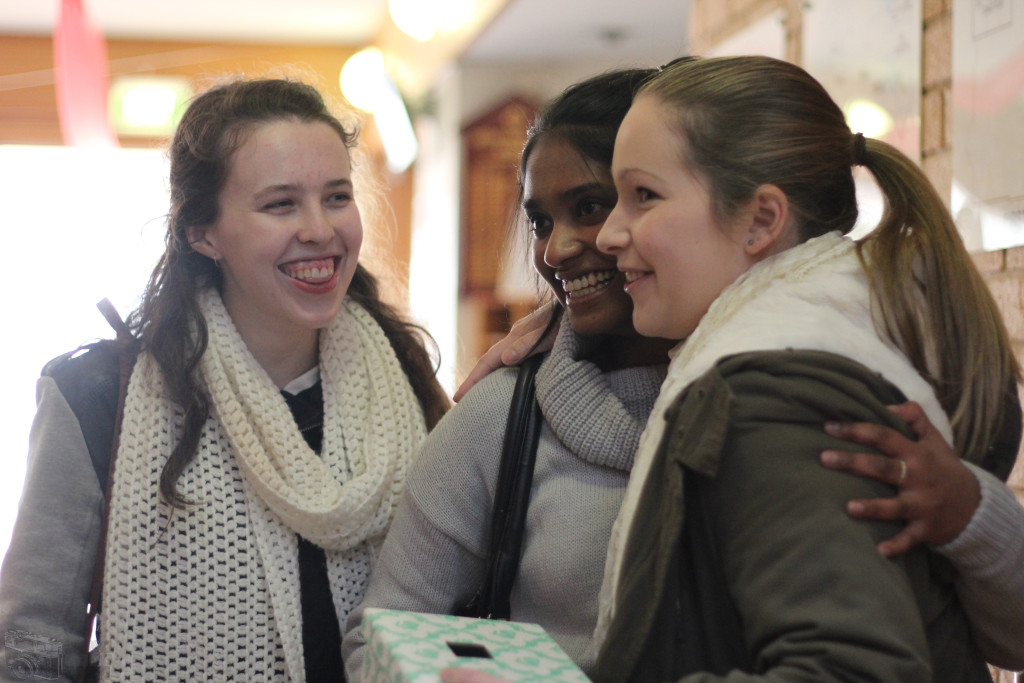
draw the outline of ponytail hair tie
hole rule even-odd
[[[853,156],[853,165],[862,166],[866,165],[867,157],[866,143],[864,135],[858,132],[854,135]]]
[[[679,63],[695,61],[698,58],[695,56],[687,55],[673,59],[666,63],[660,66],[657,70],[659,73]]]

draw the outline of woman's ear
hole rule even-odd
[[[196,251],[208,257],[214,261],[218,261],[223,257],[216,245],[214,240],[211,239],[210,231],[208,226],[191,226],[187,228],[187,235],[190,246]]]
[[[748,255],[757,258],[768,256],[790,246],[788,239],[790,218],[788,199],[784,192],[775,185],[766,184],[758,187],[749,203],[749,214],[748,233],[746,237],[745,250]]]

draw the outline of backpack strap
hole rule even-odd
[[[116,333],[116,349],[118,357],[118,395],[114,419],[106,485],[104,489],[104,503],[101,515],[101,523],[100,536],[93,573],[83,654],[77,677],[79,683],[86,681],[89,669],[90,649],[91,639],[100,607],[102,592],[108,522],[114,472],[128,383],[137,355],[137,341],[110,301],[105,298],[96,305]]]

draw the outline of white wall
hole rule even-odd
[[[4,242],[5,262],[0,272],[4,348],[0,361],[5,390],[0,395],[0,556],[7,551],[24,475],[29,430],[35,407],[35,382],[46,361],[87,341],[114,335],[94,303],[107,296],[124,317],[134,306],[162,249],[163,217],[168,207],[164,153],[151,150],[90,150],[60,147],[0,146],[0,233]]]
[[[433,116],[421,118],[415,123],[421,152],[414,168],[415,173],[409,282],[410,308],[414,320],[429,330],[438,346],[442,362],[437,378],[450,395],[456,388],[456,365],[458,342],[456,331],[456,317],[459,277],[459,228],[461,148],[459,130],[460,99],[457,90],[458,74],[449,69],[439,78],[437,110]]]

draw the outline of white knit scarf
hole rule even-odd
[[[332,595],[340,625],[361,599],[373,560],[393,515],[410,457],[427,432],[420,406],[384,332],[366,311],[348,299],[334,324],[320,332],[320,368],[324,402],[322,457],[309,449],[277,387],[247,349],[215,290],[202,293],[200,302],[209,330],[209,345],[200,367],[213,404],[195,458],[178,481],[179,492],[195,505],[172,513],[159,499],[159,475],[181,431],[182,412],[167,399],[159,369],[150,355],[141,355],[129,383],[112,492],[101,621],[101,675],[104,680],[304,680],[296,533],[326,549]]]
[[[813,239],[759,263],[724,290],[709,309],[692,335],[672,351],[668,374],[641,438],[625,497],[611,534],[592,653],[599,652],[614,614],[616,594],[624,562],[624,550],[642,490],[665,429],[665,411],[684,390],[723,357],[741,352],[792,349],[828,351],[854,360],[879,373],[902,390],[910,400],[918,401],[948,443],[953,443],[950,424],[933,391],[900,350],[877,334],[867,276],[855,252],[856,244],[835,232]]]

